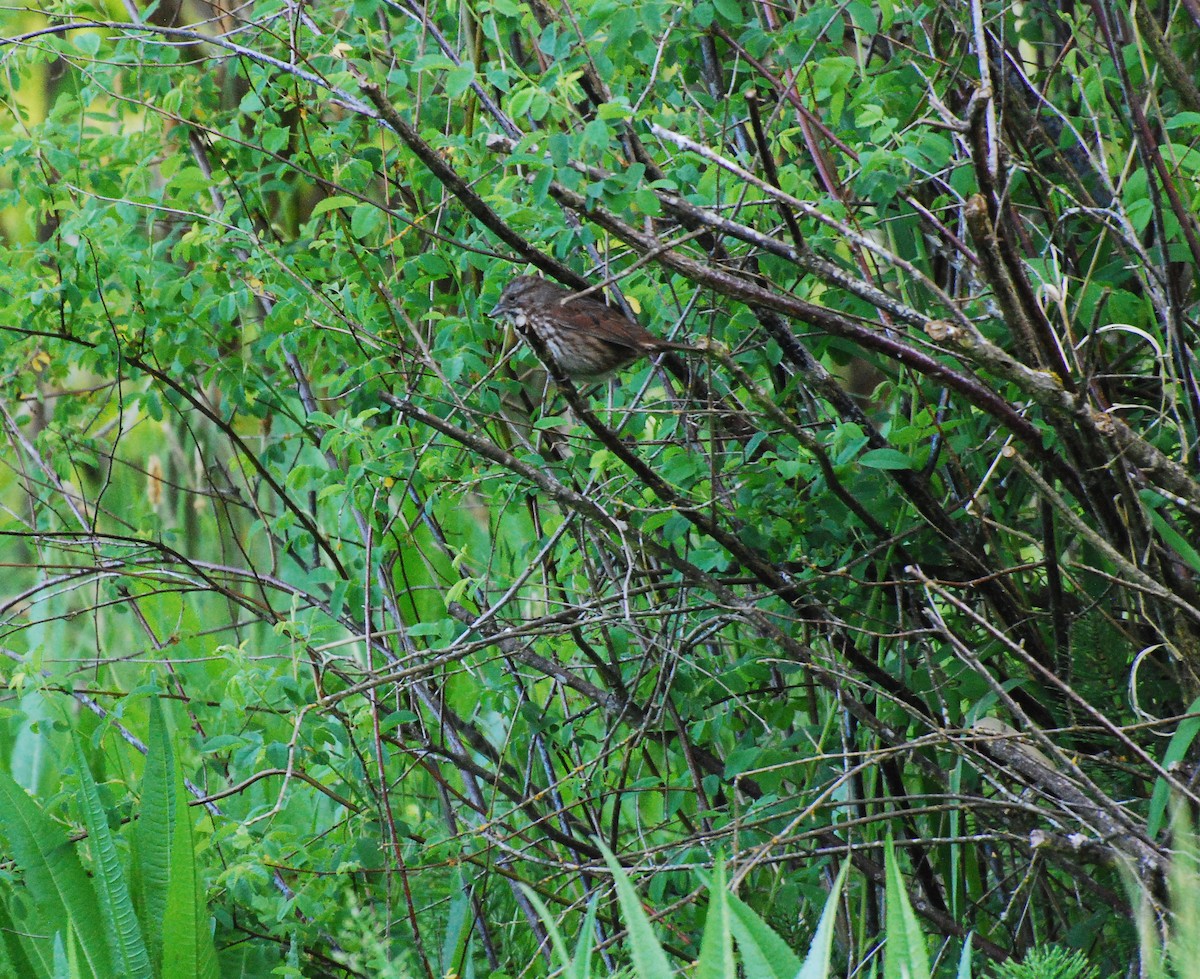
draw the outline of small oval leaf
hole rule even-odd
[[[895,449],[888,448],[872,449],[860,457],[859,462],[863,467],[888,470],[902,470],[914,468],[912,460],[905,454]]]

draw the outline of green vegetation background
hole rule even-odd
[[[467,976],[545,974],[549,935],[527,887],[568,937],[592,926],[607,971],[626,960],[603,842],[637,882],[674,969],[698,958],[712,868],[797,952],[806,948],[839,871],[851,864],[832,924],[831,969],[880,969],[889,834],[937,975],[955,974],[968,932],[982,963],[1053,945],[1079,950],[1107,976],[1137,959],[1137,888],[1166,928],[1167,798],[1195,802],[1192,704],[1200,693],[1197,297],[1200,106],[1195,4],[779,3],[757,0],[291,4],[113,3],[57,2],[1,13],[5,123],[0,134],[0,788],[9,802],[0,818],[0,967],[13,975],[103,975],[117,954],[134,975]],[[511,274],[533,270],[578,289],[601,284],[654,334],[692,342],[690,386],[647,360],[586,391],[555,382],[488,311]]]

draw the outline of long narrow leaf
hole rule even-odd
[[[971,939],[972,932],[968,932],[963,947],[960,957],[959,967],[957,973],[957,979],[971,979],[972,974],[971,967],[972,954]]]
[[[727,979],[736,975],[733,954],[730,915],[724,863],[718,861],[709,888],[709,906],[702,938],[700,954],[695,973],[696,979]]]
[[[589,903],[574,955],[567,975],[572,979],[590,979],[592,951],[596,932],[596,924],[598,905],[598,900],[594,897]]]
[[[445,975],[457,975],[466,957],[474,922],[471,910],[471,899],[469,885],[460,878],[458,888],[453,890],[448,909],[444,919],[444,934],[441,954],[442,970]]]
[[[600,844],[605,860],[613,874],[614,884],[624,923],[629,935],[629,947],[636,974],[642,979],[665,979],[674,974],[666,955],[654,933],[649,920],[642,908],[640,901],[627,875],[610,850]]]
[[[163,922],[166,910],[172,835],[175,806],[174,757],[161,706],[156,698],[150,698],[148,748],[141,786],[140,804],[133,832],[135,860],[135,893],[152,961],[161,962]]]
[[[728,900],[731,912],[731,926],[738,945],[747,979],[793,979],[803,964],[782,938],[746,904],[734,895],[729,895]]]
[[[8,892],[0,893],[0,974],[31,977],[45,975],[44,971],[37,970],[26,953],[26,949],[22,944],[20,934],[10,912]]]
[[[191,818],[187,808],[186,795],[181,776],[176,775],[176,812],[171,850],[170,878],[168,887],[166,919],[164,923],[162,976],[174,979],[204,979],[215,974],[215,953],[207,926],[207,916],[201,890]]]
[[[22,928],[36,928],[41,934],[65,936],[71,928],[78,935],[84,975],[107,979],[112,975],[107,943],[94,889],[62,827],[44,814],[22,788],[6,773],[0,772],[0,825],[36,906],[39,920],[18,922]]]
[[[113,961],[119,966],[118,974],[129,979],[149,979],[152,973],[150,960],[141,932],[116,844],[108,824],[108,820],[78,734],[72,729],[75,759],[78,770],[80,806],[88,833],[88,842],[92,857],[93,880],[105,924]]]
[[[1161,761],[1163,768],[1168,770],[1186,756],[1200,729],[1200,716],[1188,716],[1178,724],[1168,743]],[[1159,777],[1156,781],[1148,809],[1146,833],[1152,838],[1157,836],[1163,825],[1170,797],[1170,788],[1165,779]],[[1196,715],[1200,708],[1200,697],[1191,702],[1185,713],[1189,715]]]
[[[526,885],[521,885],[522,891],[533,906],[546,929],[551,942],[551,949],[558,968],[568,970],[571,965],[571,957],[557,922],[548,908],[536,893]]]
[[[851,863],[846,860],[829,894],[803,966],[796,979],[828,979],[831,961],[834,927],[841,894]]]
[[[884,979],[930,979],[930,971],[924,937],[908,898],[895,854],[893,843],[889,838],[885,855],[886,887],[886,926]]]

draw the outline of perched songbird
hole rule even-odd
[[[619,310],[589,296],[579,297],[570,290],[536,276],[519,275],[507,284],[489,315],[507,320],[524,338],[532,331],[548,351],[563,374],[573,380],[591,381],[603,378],[645,356],[665,351],[689,351],[697,349],[692,345],[667,341],[654,336]]]

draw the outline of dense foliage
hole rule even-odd
[[[208,4],[200,0],[57,2],[3,16],[6,126],[0,137],[0,367],[3,714],[0,737],[3,842],[0,965],[104,975],[94,935],[126,936],[203,895],[222,975],[419,976],[543,973],[553,966],[541,904],[568,936],[593,920],[607,968],[625,953],[604,843],[638,883],[676,968],[698,957],[708,872],[722,863],[740,900],[801,951],[847,861],[832,947],[839,968],[870,967],[886,924],[884,843],[891,835],[937,974],[953,974],[970,931],[977,961],[1001,962],[1053,944],[1080,969],[1122,974],[1138,956],[1130,896],[1139,884],[1165,927],[1169,796],[1195,802],[1192,702],[1200,695],[1198,268],[1200,261],[1200,7],[1177,5],[611,0]],[[536,353],[487,313],[511,275],[532,271],[618,303],[653,332],[697,347],[578,387],[537,367]],[[150,938],[145,974],[214,974],[204,925]],[[105,885],[98,901],[45,905],[47,869]],[[37,845],[43,826],[87,838],[69,869]]]

